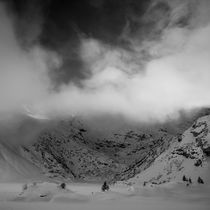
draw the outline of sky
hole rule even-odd
[[[133,0],[79,0],[75,1],[53,0],[0,0],[0,117],[2,121],[8,118],[16,117],[18,113],[28,113],[45,118],[55,118],[81,115],[85,116],[118,115],[137,122],[164,121],[169,118],[176,118],[181,110],[189,110],[201,107],[209,107],[210,103],[210,15],[210,0],[147,0],[143,1]]]

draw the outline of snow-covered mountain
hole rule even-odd
[[[64,178],[70,180],[96,181],[107,180],[112,181],[128,179],[149,166],[155,159],[159,155],[168,148],[173,137],[173,136],[163,129],[153,129],[149,131],[142,131],[134,129],[115,130],[105,134],[92,129],[79,121],[78,119],[73,119],[71,120],[65,120],[57,122],[41,132],[38,136],[36,141],[32,145],[22,146],[21,151],[22,156],[29,160],[38,167],[42,168],[44,174],[51,178]]]
[[[152,165],[143,172],[127,181],[133,184],[147,184],[145,183],[159,184],[169,182],[183,182],[183,175],[187,179],[191,179],[193,183],[197,182],[199,176],[206,182],[210,184],[210,177],[209,179],[210,171],[210,115],[207,115],[196,120],[183,134],[173,139],[172,143],[169,149],[163,153],[156,159]]]
[[[43,178],[41,174],[41,172],[39,168],[23,157],[21,155],[18,150],[17,151],[14,147],[13,149],[9,147],[6,144],[2,143],[0,145],[0,181],[2,182],[22,180],[28,179],[32,180],[33,178],[34,180]]]
[[[199,118],[195,123],[194,119],[205,114],[208,114],[208,110],[200,112],[191,118],[182,119],[181,123],[173,122],[168,123],[142,126],[127,124],[117,128],[108,128],[104,122],[99,124],[97,129],[97,124],[94,120],[94,126],[89,121],[74,117],[70,119],[62,120],[37,119],[29,116],[21,126],[17,127],[15,131],[10,132],[7,130],[1,134],[0,157],[0,169],[1,177],[5,177],[9,178],[8,173],[20,177],[30,177],[34,173],[38,177],[43,176],[47,179],[64,179],[70,181],[101,181],[106,180],[113,182],[127,180],[134,183],[143,182],[153,182],[160,183],[172,180],[180,180],[185,175],[194,179],[193,177],[203,176],[201,171],[206,174],[205,170],[208,166],[206,156],[209,155],[209,115]],[[13,145],[10,143],[20,138],[17,144]]]

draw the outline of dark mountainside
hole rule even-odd
[[[71,181],[97,181],[106,180],[113,182],[120,180],[126,180],[134,176],[150,166],[159,155],[167,149],[174,140],[179,141],[181,135],[196,119],[209,113],[209,109],[205,109],[197,112],[193,117],[184,117],[179,121],[168,123],[168,128],[166,124],[155,125],[145,128],[134,126],[119,129],[107,130],[105,127],[99,131],[93,128],[86,120],[82,121],[79,117],[70,119],[54,121],[43,120],[39,120],[31,118],[27,119],[25,124],[17,129],[16,138],[23,138],[23,130],[30,133],[31,127],[25,126],[30,124],[36,131],[30,136],[31,141],[24,141],[20,144],[14,146],[17,154],[25,159],[33,165],[41,170],[41,174],[47,177],[55,180],[60,179],[65,179]],[[173,123],[178,129],[170,131]],[[4,135],[0,139],[6,139]],[[7,145],[9,141],[3,143]],[[29,140],[29,133],[27,137]]]
[[[29,156],[33,154],[30,159],[34,162],[42,163],[46,171],[50,177],[55,178],[59,176],[76,180],[95,181],[100,181],[101,179],[116,180],[124,178],[129,178],[141,171],[143,166],[148,167],[151,162],[168,147],[173,136],[162,130],[149,133],[143,133],[131,130],[110,134],[108,138],[102,138],[89,135],[89,131],[81,124],[77,122],[68,121],[58,122],[56,126],[41,132],[36,143],[29,147],[23,147],[23,149]],[[128,174],[125,177],[125,172]]]

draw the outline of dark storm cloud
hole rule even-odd
[[[129,51],[138,51],[139,66],[143,64],[154,56],[148,52],[148,46],[142,43],[160,40],[163,32],[166,27],[185,26],[189,24],[190,15],[188,11],[182,16],[171,22],[171,13],[173,6],[167,1],[157,1],[145,0],[141,1],[133,0],[102,0],[98,1],[94,0],[79,0],[75,1],[59,0],[8,0],[7,3],[9,9],[12,13],[15,24],[16,34],[21,45],[27,49],[32,45],[40,44],[45,48],[57,52],[62,60],[62,64],[58,68],[51,72],[51,76],[57,87],[63,83],[67,84],[72,81],[77,84],[81,84],[81,80],[85,79],[91,76],[91,71],[84,61],[79,52],[81,45],[82,39],[94,39],[109,46]]]
[[[79,0],[75,1],[57,0],[48,0],[44,1],[38,0],[10,0],[6,2],[15,15],[16,27],[16,33],[22,45],[26,47],[38,42],[45,48],[55,51],[59,54],[63,61],[61,66],[50,75],[58,85],[63,83],[67,84],[72,81],[78,83],[83,79],[87,78],[91,73],[78,52],[81,45],[81,39],[95,39],[110,46],[133,51],[134,40],[139,45],[146,41],[155,40],[160,39],[163,31],[170,23],[171,19],[170,15],[171,11],[171,7],[166,1],[162,1],[154,3],[150,0],[139,1],[135,0],[102,0],[98,1],[94,0]],[[147,46],[139,48],[137,53],[141,54],[141,63],[144,63],[144,61],[150,59],[150,55],[147,51]],[[174,24],[186,24],[188,18],[184,17]]]
[[[176,115],[180,109],[188,109],[210,105],[209,90],[209,51],[210,22],[209,17],[210,5],[208,0],[157,0],[147,1],[127,0],[73,1],[51,0],[45,1],[37,0],[19,1],[11,0],[6,2],[7,9],[2,4],[0,24],[4,30],[0,30],[0,61],[1,65],[0,74],[0,94],[2,101],[0,111],[4,113],[22,109],[37,117],[48,117],[64,115],[81,115],[119,114],[136,121],[148,121],[152,119],[164,120],[170,115]]]
[[[81,37],[97,39],[107,44],[122,47],[126,47],[129,49],[130,45],[129,40],[122,36],[123,31],[129,20],[129,35],[138,36],[140,35],[142,40],[151,35],[154,30],[154,19],[150,21],[140,21],[149,6],[150,1],[146,0],[143,1],[129,0],[122,1],[118,0],[102,0],[98,1],[92,0],[79,0],[75,1],[57,0],[49,0],[45,1],[35,0],[8,0],[10,6],[16,17],[17,27],[16,27],[18,36],[20,40],[25,46],[33,44],[38,39],[41,44],[45,47],[58,52],[61,56],[63,60],[63,63],[59,70],[53,76],[55,80],[59,83],[63,82],[67,83],[72,80],[77,81],[88,76],[86,67],[78,54],[78,49],[81,43]]]
[[[33,44],[38,41],[38,39],[42,32],[42,28],[44,19],[43,15],[44,9],[47,5],[48,0],[44,1],[36,0],[16,0],[18,1],[12,0],[3,0],[3,2],[7,3],[7,10],[12,18],[14,23],[16,35],[20,42],[22,46],[27,48]]]
[[[87,0],[68,1],[62,0],[52,0],[42,6],[44,21],[40,37],[40,41],[43,46],[56,51],[60,54],[63,60],[63,64],[54,76],[58,83],[73,81],[78,81],[87,77],[90,72],[78,53],[81,43],[81,39],[85,38],[87,39],[91,38],[113,47],[121,48],[133,51],[133,40],[137,41],[140,46],[144,41],[156,40],[160,39],[164,28],[166,28],[170,23],[171,6],[166,2],[162,1],[152,4],[150,0],[136,1],[138,0],[105,0],[101,1]],[[144,59],[149,59],[150,56],[147,52],[147,48],[145,47],[139,52]],[[188,17],[179,18],[175,24],[187,24]]]

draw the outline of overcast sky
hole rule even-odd
[[[0,11],[0,115],[2,120],[6,116],[18,113],[31,112],[37,115],[50,118],[61,116],[84,115],[88,116],[105,114],[118,115],[137,121],[145,121],[158,120],[163,121],[169,117],[175,117],[180,110],[187,110],[210,105],[210,12],[210,0],[153,0],[149,1],[127,0],[79,0],[75,1],[53,0],[0,0]]]

